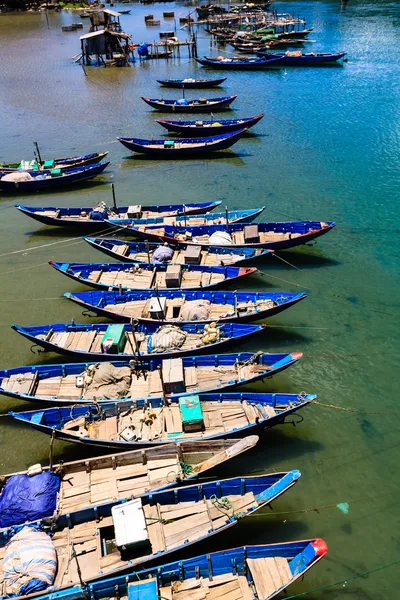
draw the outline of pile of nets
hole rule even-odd
[[[212,245],[232,245],[232,238],[230,234],[228,232],[224,231],[216,231],[210,236],[209,240],[209,244]]]
[[[163,264],[169,262],[172,258],[174,251],[170,248],[167,246],[160,246],[154,251],[151,262],[154,264]]]
[[[157,329],[155,333],[149,339],[149,343],[151,339],[151,349],[148,348],[150,352],[159,353],[163,353],[181,348],[185,341],[187,336],[186,332],[174,325],[164,325]]]
[[[32,181],[34,178],[27,172],[23,172],[19,171],[17,172],[11,172],[6,174],[1,177],[1,181],[15,182],[19,182]]]
[[[131,377],[132,375],[130,367],[117,367],[110,363],[104,363],[100,364],[90,365],[84,373],[84,397],[88,399],[97,398],[121,398],[127,396],[131,385]]]
[[[210,301],[206,300],[195,300],[191,301],[188,301],[184,304],[180,315],[180,319],[186,321],[202,321],[207,319],[211,310],[211,305]]]

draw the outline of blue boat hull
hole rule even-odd
[[[171,79],[161,80],[156,80],[164,87],[186,89],[200,89],[214,87],[221,85],[222,83],[226,81],[226,78],[220,78],[218,79],[196,80],[192,81],[176,80]]]
[[[45,179],[17,182],[3,181],[1,179],[2,172],[0,171],[0,190],[8,193],[18,193],[37,192],[43,190],[50,190],[54,188],[65,187],[84,181],[91,179],[102,173],[110,163],[104,163],[98,164],[91,166],[73,168],[70,170],[63,171],[61,175],[53,178],[52,177]],[[37,175],[37,172],[32,172],[33,175]]]
[[[166,146],[167,141],[163,139],[159,140],[148,140],[131,138],[117,138],[126,148],[136,153],[141,153],[159,158],[167,159],[191,157],[194,155],[202,155],[217,151],[228,149],[237,142],[246,130],[243,128],[235,132],[216,136],[210,136],[206,138],[183,139],[171,140],[175,146]]]
[[[230,62],[221,61],[205,57],[201,59],[196,58],[195,60],[202,65],[213,69],[226,70],[268,70],[279,69],[281,65],[280,58],[264,60],[260,59],[258,60],[254,59],[235,61],[233,60]]]
[[[228,381],[224,380],[210,384],[216,386],[209,388],[194,388],[197,393],[232,389],[238,386],[257,381],[266,377],[270,377],[294,364],[302,357],[302,353],[294,352],[290,354],[274,354],[262,353],[255,358],[253,353],[238,353],[232,354],[191,356],[182,358],[182,364],[184,369],[189,367],[220,368],[232,369],[239,361],[256,360],[255,364],[260,367],[246,378],[236,376],[236,378]],[[46,380],[52,377],[65,377],[69,375],[80,375],[91,363],[70,363],[64,364],[25,366],[0,371],[0,393],[5,395],[30,401],[41,401],[49,403],[68,404],[76,405],[80,404],[87,405],[89,400],[81,397],[77,398],[54,396],[37,395],[34,390],[30,393],[25,391],[20,392],[14,388],[8,388],[7,380],[14,375],[21,376],[33,374],[37,382]],[[163,358],[144,359],[137,363],[135,370],[139,378],[144,370],[147,375],[156,370],[162,363]],[[193,394],[193,390],[168,395],[168,399],[175,399]],[[123,361],[109,361],[116,367],[129,367],[129,360]],[[153,402],[162,402],[162,398],[154,394],[149,394],[145,397]],[[119,404],[128,398],[114,398]],[[99,396],[97,400],[101,402],[108,400]],[[204,386],[211,385],[206,381]]]
[[[131,242],[114,238],[96,238],[84,237],[83,239],[94,248],[115,259],[127,262],[138,263],[143,261],[135,258],[138,253],[147,256],[148,250],[152,257],[152,253],[161,245],[156,243],[135,242]],[[269,255],[270,250],[255,250],[247,248],[236,249],[236,252],[224,247],[205,247],[204,251],[209,252],[220,257],[222,264],[226,256],[226,261],[233,265],[241,265]],[[114,250],[114,246],[118,246],[119,248],[128,246],[128,251],[122,255]],[[238,260],[232,263],[229,257],[235,255],[242,257]],[[166,264],[173,264],[171,260]],[[181,249],[184,251],[185,247]]]
[[[234,119],[206,121],[183,121],[161,120],[157,120],[158,123],[170,132],[178,132],[182,135],[187,136],[202,136],[206,133],[217,131],[220,133],[227,133],[237,131],[244,128],[248,129],[254,126],[265,116],[261,114],[253,117],[248,117],[241,119]]]
[[[346,53],[318,54],[304,54],[300,56],[288,56],[285,54],[273,54],[269,52],[256,52],[256,56],[262,57],[271,56],[280,57],[280,64],[283,66],[312,66],[337,65],[345,57]]]
[[[20,327],[16,325],[11,326],[13,330],[47,351],[73,357],[77,360],[86,361],[109,361],[127,359],[140,356],[142,359],[179,357],[221,352],[232,346],[245,341],[256,334],[264,331],[264,325],[243,325],[228,323],[220,325],[220,331],[223,336],[217,342],[186,350],[174,349],[164,353],[156,353],[151,351],[150,341],[146,353],[142,350],[138,356],[137,350],[126,343],[124,351],[116,354],[112,353],[92,352],[64,347],[47,340],[48,332],[61,333],[97,332],[104,335],[109,324],[87,324],[83,325],[67,324],[55,324],[32,327]],[[135,332],[150,336],[160,328],[158,324],[137,325]],[[199,334],[204,333],[204,325],[185,325],[181,327],[182,331],[191,334]],[[124,326],[126,334],[131,332],[131,327],[128,324]]]
[[[277,413],[273,416],[267,412],[255,423],[229,431],[219,432],[201,436],[194,433],[192,438],[176,436],[172,439],[166,440],[138,441],[112,440],[77,436],[61,429],[61,424],[71,419],[71,413],[74,419],[85,415],[90,419],[98,414],[98,409],[95,405],[87,404],[47,408],[41,411],[10,412],[12,417],[50,436],[55,430],[55,437],[63,441],[96,447],[101,449],[122,451],[161,446],[168,444],[174,444],[180,441],[192,442],[233,438],[242,438],[250,435],[261,434],[266,430],[283,423],[291,415],[312,403],[318,396],[310,394],[305,395],[287,394],[261,394],[232,392],[234,393],[199,393],[199,400],[218,403],[222,401],[237,402],[239,407],[244,400],[250,404],[259,404],[268,411],[267,407],[277,409]],[[113,415],[130,409],[133,405],[133,401],[122,400],[117,403],[108,401],[101,403],[102,415]],[[152,406],[157,407],[162,400],[152,399]],[[143,405],[143,401],[138,400],[137,404],[139,408]],[[176,399],[172,399],[172,404],[177,403]]]
[[[39,600],[85,600],[89,596],[91,600],[102,600],[106,598],[120,598],[128,596],[128,585],[133,582],[136,586],[139,581],[146,583],[153,578],[158,581],[160,586],[167,587],[174,582],[179,582],[201,578],[209,579],[213,577],[235,574],[249,578],[247,559],[274,558],[286,558],[289,562],[293,578],[289,583],[268,597],[269,600],[282,591],[289,585],[303,576],[327,554],[328,549],[324,540],[317,538],[264,545],[249,545],[203,555],[133,572],[124,575],[109,577],[97,582],[89,584],[87,588],[76,586],[63,591],[39,596]],[[143,600],[145,600],[145,590],[143,590]],[[259,600],[268,600],[264,598]]]
[[[143,100],[151,107],[161,112],[177,112],[181,113],[186,112],[191,112],[195,113],[202,112],[212,112],[223,109],[229,108],[230,104],[238,97],[236,95],[224,97],[208,99],[204,102],[200,102],[199,100],[188,101],[188,103],[177,104],[177,101],[173,100],[166,100],[154,99],[142,97]]]
[[[36,220],[41,223],[52,226],[67,226],[85,229],[97,229],[104,230],[109,224],[110,228],[114,228],[121,224],[127,225],[132,223],[132,219],[126,218],[114,219],[107,219],[96,220],[89,218],[82,220],[78,220],[79,215],[83,212],[89,216],[94,209],[93,206],[76,208],[72,207],[29,207],[16,205],[17,209],[24,214]],[[160,214],[160,216],[165,217],[183,215],[195,215],[204,214],[214,209],[221,204],[221,201],[212,201],[214,202],[165,205],[155,205],[143,206],[143,211]],[[127,214],[128,206],[118,206],[119,214]],[[47,213],[55,212],[54,216]],[[55,216],[58,212],[60,216]]]
[[[263,310],[255,310],[249,313],[237,314],[220,318],[217,322],[238,322],[243,323],[261,320],[276,315],[299,302],[307,297],[306,293],[288,293],[284,292],[273,293],[233,292],[213,291],[205,292],[195,291],[187,292],[179,291],[162,292],[162,296],[168,299],[177,298],[184,298],[188,300],[206,299],[217,304],[229,304],[234,305],[240,302],[255,302],[268,299],[274,304]],[[64,296],[97,315],[119,322],[130,322],[130,316],[110,309],[106,307],[111,304],[117,304],[156,297],[156,291],[142,292],[118,292],[91,291],[87,292],[67,293]],[[166,324],[182,324],[194,322],[178,321],[174,319],[164,319],[156,322]],[[154,323],[154,319],[149,318],[137,317],[138,321],[144,323]],[[194,321],[203,325],[214,321],[214,317],[209,317],[204,320]]]

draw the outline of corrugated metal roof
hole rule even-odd
[[[104,30],[105,29],[97,31],[88,33],[80,37],[80,40],[86,39],[98,36],[103,35],[106,33],[124,39],[129,39],[131,36],[128,34],[120,32],[109,31],[108,29]]]
[[[111,15],[117,17],[121,16],[121,13],[114,11],[110,9],[105,8],[97,11],[95,12],[103,12]]]

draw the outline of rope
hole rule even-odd
[[[317,588],[286,597],[286,600],[290,600],[306,595],[340,585],[346,584],[351,581],[355,580],[359,578],[365,578],[366,576],[380,571],[391,567],[400,563],[400,560],[398,560],[393,562],[376,568],[365,572],[361,574],[358,574],[340,581]]]
[[[311,508],[294,510],[294,511],[271,512],[262,514],[251,514],[247,516],[249,517],[263,518],[267,516],[288,515],[313,512],[319,513],[320,510],[331,508],[337,508],[339,503],[333,503],[326,505]],[[350,505],[361,501],[372,500],[388,495],[388,492],[380,494],[371,496],[363,497],[358,499],[347,501],[346,504]],[[396,491],[392,493],[397,493]]]
[[[349,408],[331,404],[327,404],[319,402],[313,399],[311,402],[318,405],[326,408],[330,408],[358,414],[371,415],[391,415],[400,416],[400,412],[371,411],[363,411],[356,409]]]

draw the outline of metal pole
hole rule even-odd
[[[35,146],[38,158],[40,163],[42,163],[42,160],[38,144],[37,142],[34,142],[34,146]]]

